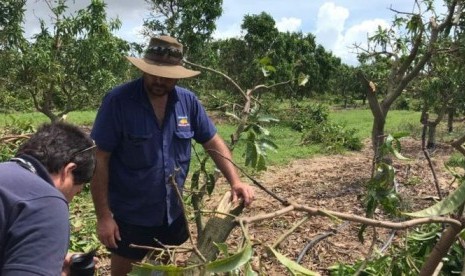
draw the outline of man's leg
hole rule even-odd
[[[150,246],[155,246],[154,239],[153,239],[155,230],[159,227],[146,227],[129,224],[119,220],[115,219],[119,229],[121,240],[117,242],[118,248],[107,248],[111,253],[111,276],[126,276],[132,269],[133,264],[141,261],[145,256],[148,250],[136,248],[132,248],[130,244]]]
[[[141,261],[149,251],[144,249],[135,248],[131,248],[130,244],[151,246],[154,247],[161,247],[154,239],[155,238],[163,244],[166,245],[179,245],[185,242],[188,237],[188,229],[185,223],[183,216],[179,216],[170,226],[166,225],[154,227],[147,227],[131,225],[116,219],[119,229],[121,237],[121,241],[117,241],[118,249],[107,248],[112,252],[111,259],[111,276],[124,276],[132,270],[132,266],[133,264]],[[163,260],[159,260],[163,263]]]
[[[116,254],[112,253],[111,256],[111,275],[114,276],[126,276],[132,269],[132,264],[140,261],[142,260],[127,259],[129,258],[122,257]]]

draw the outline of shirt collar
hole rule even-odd
[[[36,174],[44,180],[49,183],[53,186],[55,186],[51,177],[48,171],[47,170],[38,160],[31,156],[26,154],[21,154],[15,157],[17,158],[21,158],[28,162],[32,164],[36,171]]]

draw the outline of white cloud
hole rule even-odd
[[[371,20],[366,20],[358,24],[351,27],[343,34],[342,39],[333,49],[334,54],[340,57],[345,62],[352,65],[356,65],[358,62],[356,58],[356,52],[355,54],[354,44],[356,44],[362,48],[367,48],[367,41],[368,37],[372,36],[377,30],[379,25],[384,28],[388,28],[389,24],[386,20],[380,19],[373,19]]]
[[[387,21],[383,19],[375,19],[365,20],[346,29],[345,28],[346,22],[350,15],[349,9],[341,6],[337,6],[331,2],[326,2],[319,8],[315,33],[317,42],[323,46],[328,50],[332,51],[334,55],[340,57],[344,63],[355,65],[358,63],[354,47],[354,43],[365,49],[366,47],[368,37],[374,34],[379,25],[385,28],[390,27]]]
[[[326,49],[333,50],[344,40],[343,34],[345,22],[349,16],[349,10],[341,6],[337,6],[331,2],[325,2],[319,9],[317,18],[316,29],[315,33],[317,42],[326,48]]]
[[[317,26],[317,32],[323,30],[328,29],[332,29],[343,30],[345,21],[349,16],[349,11],[346,7],[338,6],[331,2],[325,2],[319,9],[317,19],[318,17]]]
[[[146,43],[148,39],[142,34],[142,32],[144,28],[141,24],[140,26],[136,26],[131,28],[127,28],[123,26],[124,27],[120,29],[115,32],[115,35],[130,42],[145,43]]]
[[[302,24],[302,20],[298,18],[292,17],[288,18],[286,17],[282,17],[276,24],[277,29],[281,32],[295,32],[299,31]]]

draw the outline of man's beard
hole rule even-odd
[[[147,89],[149,96],[154,97],[163,97],[170,93],[170,91],[173,89],[162,85],[158,85],[156,86],[152,86]]]

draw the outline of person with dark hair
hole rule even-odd
[[[112,275],[126,275],[131,269],[132,264],[143,259],[148,250],[130,247],[131,244],[160,247],[160,245],[180,245],[187,240],[189,230],[184,220],[182,207],[171,181],[173,178],[181,193],[188,173],[191,156],[191,139],[202,145],[230,184],[233,202],[241,197],[247,206],[255,199],[252,187],[242,182],[231,160],[231,153],[194,93],[177,85],[178,79],[193,77],[201,73],[186,68],[182,65],[183,53],[183,45],[174,38],[166,35],[152,38],[143,58],[128,57],[129,61],[143,72],[142,77],[115,88],[106,95],[99,109],[91,134],[98,147],[96,153],[98,162],[95,175],[91,183],[91,190],[97,216],[97,230],[99,239],[111,252],[111,267]]]
[[[92,177],[96,163],[93,140],[77,126],[62,122],[48,124],[44,124],[27,140],[20,146],[15,157],[5,162],[0,163],[0,275],[6,276],[11,275],[65,275],[69,268],[69,254],[67,254],[70,233],[68,204],[76,194],[81,191],[85,183],[89,183]]]

